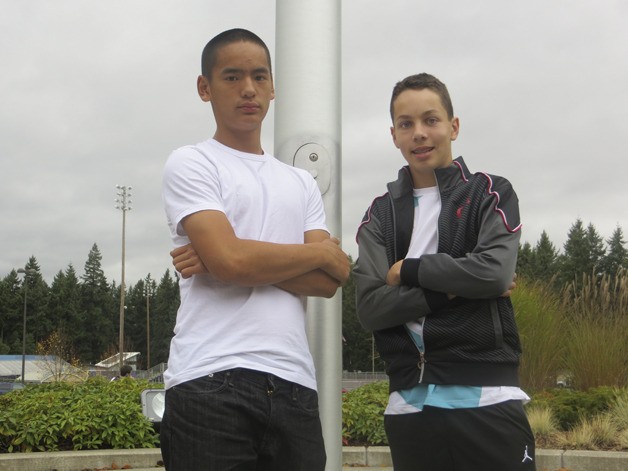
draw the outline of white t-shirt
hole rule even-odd
[[[305,298],[291,294],[274,286],[242,287],[222,283],[205,274],[180,280],[181,304],[179,308],[164,379],[166,388],[212,373],[236,367],[248,368],[267,372],[316,390],[314,365],[308,346],[305,325]],[[268,154],[258,155],[239,152],[210,139],[197,145],[183,147],[174,151],[167,161],[164,172],[162,194],[173,243],[178,247],[190,242],[180,222],[188,215],[205,210],[221,211],[225,214],[239,238],[287,244],[304,243],[304,232],[312,230],[327,230],[322,197],[315,181],[307,171],[284,164]]]
[[[413,189],[414,211],[414,216],[412,236],[406,258],[418,258],[424,254],[436,253],[438,249],[438,220],[441,208],[441,201],[438,187],[433,187]],[[423,318],[419,319],[420,320],[408,322],[406,326],[410,333],[414,332],[416,337],[415,341],[420,341],[419,348],[423,350],[422,339],[422,328]]]

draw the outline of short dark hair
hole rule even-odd
[[[409,76],[398,82],[393,89],[390,105],[390,111],[391,117],[394,122],[394,102],[399,95],[404,91],[409,89],[418,90],[428,89],[434,92],[440,97],[442,104],[445,109],[450,120],[454,117],[453,107],[449,93],[445,84],[435,77],[426,73],[421,73],[419,74]]]
[[[130,365],[126,364],[120,368],[120,376],[123,377],[130,375],[131,371],[132,373],[132,368]]]
[[[264,42],[260,37],[248,30],[239,28],[235,28],[222,32],[210,40],[203,49],[201,61],[201,69],[202,75],[209,79],[213,68],[216,62],[217,54],[222,47],[238,42],[250,42],[258,45],[265,50],[267,57],[269,69],[272,73],[270,51]]]

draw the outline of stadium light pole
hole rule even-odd
[[[36,270],[32,269],[23,269],[21,268],[17,270],[17,273],[24,274],[24,297],[23,320],[23,331],[22,354],[21,377],[21,381],[24,386],[25,383],[25,368],[26,346],[26,331],[27,309],[27,296],[28,280],[28,276],[36,273]]]
[[[119,368],[123,367],[124,343],[124,328],[125,306],[125,242],[126,220],[126,212],[132,209],[131,193],[132,187],[130,186],[126,186],[116,185],[117,190],[116,209],[122,210],[122,236],[121,259],[121,274],[120,297],[119,326]]]
[[[150,305],[150,297],[154,294],[154,290],[151,284],[150,274],[146,280],[144,293],[146,297],[146,345],[147,361],[146,370],[148,371],[150,368]]]
[[[275,82],[277,93],[275,100],[274,151],[278,159],[293,166],[306,169],[315,177],[322,195],[329,230],[333,236],[341,236],[341,108],[341,51],[340,47],[341,25],[341,0],[276,0]],[[327,456],[326,470],[335,471],[342,468],[342,449],[341,445],[342,421],[341,397],[342,375],[341,289],[330,299],[312,297],[308,299],[307,334],[316,367],[320,403],[319,407]]]

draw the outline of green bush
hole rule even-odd
[[[13,452],[73,450],[117,448],[121,449],[154,447],[159,443],[152,424],[141,414],[140,391],[155,386],[145,381],[126,379],[110,383],[101,378],[93,378],[81,384],[57,383],[34,385],[0,396],[0,453]],[[593,421],[601,414],[609,412],[625,435],[628,390],[609,387],[599,387],[584,391],[560,388],[545,390],[534,394],[528,408],[550,408],[560,430],[568,431],[585,421]],[[344,393],[342,406],[343,418],[342,428],[343,442],[347,445],[388,445],[384,428],[384,413],[388,400],[388,381],[378,381]]]
[[[112,382],[97,376],[79,384],[61,382],[28,386],[23,389],[0,396],[0,452],[16,452],[103,449],[117,448],[121,449],[155,447],[159,440],[152,424],[141,413],[140,392],[150,386],[146,381],[128,379]]]
[[[348,445],[388,445],[384,427],[384,413],[388,400],[388,381],[379,381],[362,386],[344,394],[342,406],[343,418],[342,430],[344,443]]]
[[[592,420],[597,415],[609,411],[617,401],[618,397],[622,394],[620,389],[610,387],[602,386],[585,391],[581,391],[563,388],[558,388],[546,390],[533,395],[532,400],[527,407],[548,407],[552,412],[554,417],[562,431],[566,431],[574,427],[583,420]]]

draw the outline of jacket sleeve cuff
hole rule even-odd
[[[406,258],[403,262],[401,266],[400,273],[401,284],[405,286],[418,287],[420,286],[418,273],[420,264],[420,259],[416,258]]]
[[[448,304],[450,300],[447,294],[427,289],[423,289],[426,301],[429,307],[431,312],[435,312],[439,310]]]

